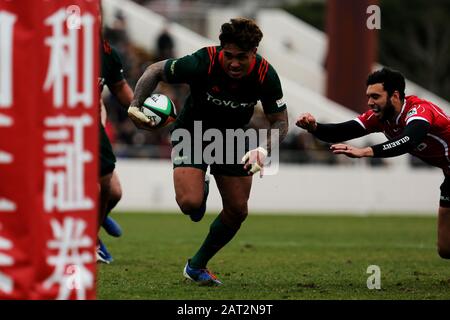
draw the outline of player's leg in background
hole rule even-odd
[[[98,232],[105,219],[108,211],[108,207],[112,192],[112,183],[113,173],[115,169],[115,165],[116,159],[114,153],[113,153],[111,144],[106,134],[104,127],[100,123],[100,176],[99,181],[100,193],[98,217]],[[112,261],[112,257],[100,239],[98,239],[97,257],[97,261],[108,263]]]
[[[98,227],[97,231],[98,233],[101,226],[104,221],[106,215],[106,211],[110,196],[111,192],[111,183],[112,173],[107,173],[109,174],[102,175],[99,180],[100,195],[98,211]],[[97,238],[97,251],[96,249],[97,262],[105,263],[108,264],[113,261],[112,257],[108,250],[100,238]]]
[[[120,226],[115,220],[108,216],[109,214],[117,204],[120,200],[122,196],[122,191],[120,182],[117,174],[114,169],[111,179],[109,183],[109,188],[110,193],[108,201],[106,205],[106,210],[104,218],[100,223],[108,234],[115,237],[119,237],[123,234]],[[100,117],[102,128],[100,139],[101,139],[101,148],[100,152],[103,152],[103,158],[100,160],[106,162],[101,164],[104,166],[109,166],[111,161],[115,162],[115,156],[110,154],[114,151],[112,151],[112,145],[111,149],[107,146],[110,142],[104,139],[108,139],[104,129],[106,125],[107,117],[107,111],[103,99],[100,99],[100,104],[101,108]],[[104,169],[102,166],[102,172]]]
[[[222,198],[223,210],[212,223],[208,234],[204,242],[198,251],[191,259],[189,265],[194,268],[205,268],[209,260],[234,237],[243,222],[246,218],[248,213],[248,206],[247,204],[251,188],[252,181],[252,177],[248,176],[227,176],[215,175],[215,179]]]
[[[109,173],[100,177],[100,197],[99,201],[98,230],[98,232],[105,219],[107,212],[107,210],[111,195],[111,182],[113,174],[114,173]]]
[[[99,133],[100,145],[100,185],[100,193],[99,216],[99,229],[102,224],[106,216],[110,199],[113,191],[112,186],[114,182],[113,179],[113,175],[115,168],[116,158],[113,152],[112,146],[107,135],[105,129],[101,123],[99,127],[100,131]]]
[[[108,206],[110,202],[112,191],[112,184],[113,172],[105,174],[100,177],[100,191],[99,208],[98,217],[99,221],[98,226],[98,233],[100,228],[104,222],[107,215],[108,210]],[[113,261],[113,257],[99,237],[98,236],[97,250],[96,254],[97,258],[97,262],[109,264]]]
[[[110,235],[114,237],[120,237],[122,234],[122,230],[119,224],[111,217],[109,215],[118,203],[122,197],[122,190],[119,178],[116,170],[114,170],[111,177],[109,190],[110,190],[109,198],[107,201],[105,217],[103,221],[102,225],[105,231]]]
[[[110,185],[110,197],[107,206],[107,211],[108,213],[112,211],[113,209],[121,199],[122,197],[122,190],[119,178],[116,171],[114,169],[114,171],[111,178]]]
[[[202,206],[204,194],[204,185],[205,173],[202,169],[191,167],[176,167],[173,171],[174,186],[176,197],[176,201],[182,212],[187,215],[195,214],[199,209]]]
[[[450,259],[450,207],[444,207],[440,206],[438,216],[438,252],[440,257],[446,259]]]
[[[100,99],[100,103],[101,109],[100,117],[102,126],[103,126],[100,138],[102,144],[100,152],[104,152],[103,153],[104,158],[108,158],[105,161],[102,157],[101,160],[106,162],[101,164],[103,166],[109,166],[111,161],[115,163],[115,158],[113,154],[110,154],[113,152],[108,138],[104,129],[106,125],[107,117],[107,113],[105,105],[103,99]],[[110,195],[107,205],[106,210],[106,214],[112,211],[117,204],[120,200],[122,196],[122,191],[121,186],[118,175],[115,170],[114,170],[110,179],[109,185]],[[102,171],[106,170],[102,166]],[[105,146],[104,148],[103,143]]]

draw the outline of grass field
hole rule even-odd
[[[124,237],[117,239],[102,235],[115,260],[111,265],[99,265],[98,284],[98,299],[107,299],[316,299],[450,299],[450,262],[439,258],[436,251],[436,217],[371,216],[367,217],[335,216],[276,216],[250,215],[233,241],[211,260],[209,267],[225,284],[220,287],[199,287],[183,278],[182,271],[188,257],[195,253],[205,236],[214,216],[208,215],[199,223],[193,223],[183,214],[140,214],[118,213],[113,215],[124,229]],[[381,270],[381,290],[368,290],[366,283],[369,276],[366,272],[369,265],[378,265]]]

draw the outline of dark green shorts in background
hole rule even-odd
[[[102,124],[100,124],[100,138],[99,136],[100,142],[100,177],[102,177],[113,172],[115,168],[116,158],[113,152],[112,146]]]

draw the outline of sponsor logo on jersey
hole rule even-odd
[[[426,143],[423,143],[419,144],[416,148],[417,151],[422,151],[427,148],[427,144]]]
[[[414,109],[409,110],[406,116],[406,118],[410,117],[417,114],[417,110],[416,108],[412,108]]]
[[[188,160],[189,159],[188,156],[176,156],[175,158],[174,156],[173,162],[177,163],[181,163]]]
[[[240,107],[244,108],[256,106],[256,102],[247,102],[249,103],[238,102],[230,100],[223,100],[215,97],[209,93],[207,91],[207,101],[219,106],[223,106],[232,108],[234,109]]]
[[[383,150],[387,150],[401,145],[409,141],[410,140],[409,136],[406,136],[398,140],[391,143],[384,144],[383,146]]]
[[[286,103],[282,100],[284,99],[280,99],[276,101],[276,103],[278,107],[279,108],[280,108]]]
[[[175,73],[175,64],[177,61],[178,60],[173,60],[170,66],[170,71],[173,76]]]

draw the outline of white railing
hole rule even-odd
[[[285,48],[289,48],[289,51],[301,56],[304,60],[308,60],[313,63],[320,66],[324,65],[327,49],[327,38],[324,33],[283,10],[279,9],[262,9],[258,11],[257,17],[258,25],[262,28],[267,45],[277,42],[281,43]]]

